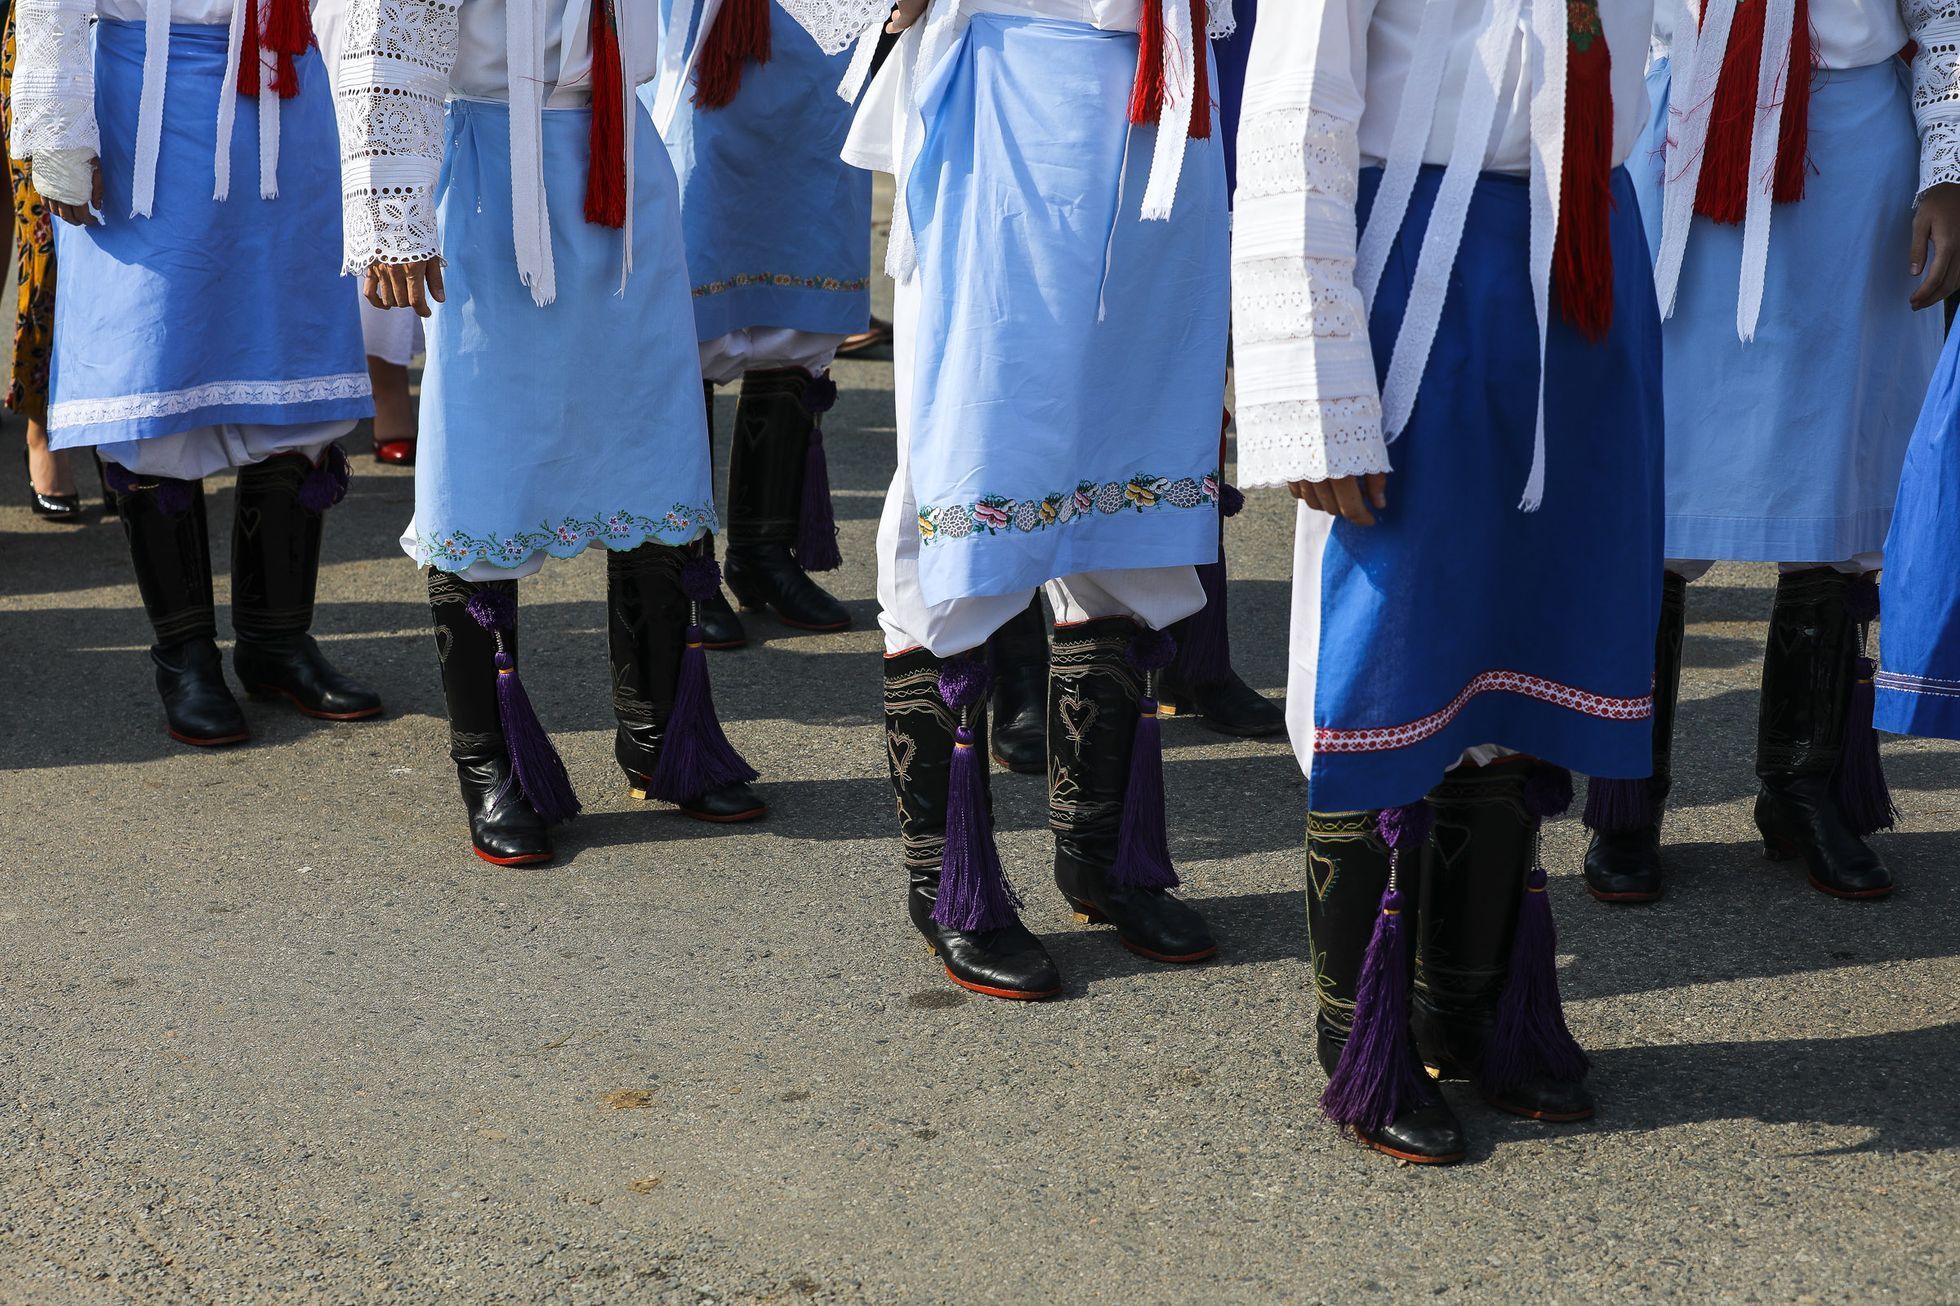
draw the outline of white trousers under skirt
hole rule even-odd
[[[773,327],[753,327],[734,331],[699,345],[703,379],[719,385],[736,380],[748,371],[799,367],[816,376],[826,371],[834,360],[836,352],[848,336]]]
[[[278,425],[254,424],[217,424],[145,439],[98,446],[99,455],[137,475],[194,480],[225,470],[257,464],[283,452],[300,452],[316,462],[326,449],[355,428],[355,421],[338,419],[321,422]]]

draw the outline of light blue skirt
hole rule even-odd
[[[715,526],[703,406],[673,171],[654,131],[636,133],[633,274],[621,294],[622,232],[586,222],[583,215],[590,123],[586,110],[544,112],[543,155],[557,291],[555,303],[540,308],[519,278],[514,249],[507,105],[458,100],[446,108],[446,153],[436,192],[448,299],[429,318],[416,475],[415,517],[402,543],[418,563],[454,572],[480,562],[515,568],[539,553],[564,559],[594,544],[625,551],[652,539],[672,544],[688,542]]]
[[[342,278],[339,147],[327,73],[316,50],[298,59],[301,94],[280,104],[279,198],[260,199],[258,102],[237,99],[228,201],[213,200],[218,98],[235,92],[225,82],[227,28],[207,25],[172,26],[155,195],[150,218],[130,216],[145,35],[142,25],[103,18],[96,26],[95,76],[104,199],[99,226],[54,225],[61,287],[56,302],[50,419],[51,444],[59,449],[149,439],[220,423],[284,425],[358,419],[372,413],[359,321],[350,284]]]
[[[669,153],[680,180],[682,215],[699,341],[708,341],[747,327],[777,327],[816,333],[851,334],[867,329],[870,313],[871,175],[839,158],[854,111],[836,92],[851,58],[848,53],[827,57],[798,23],[772,3],[771,61],[745,66],[739,92],[728,106],[700,109],[686,96],[668,134]],[[642,99],[651,105],[653,86],[642,87]]]
[[[1942,344],[1941,315],[1911,311],[1907,254],[1918,175],[1919,142],[1903,65],[1896,60],[1863,68],[1815,72],[1809,108],[1810,173],[1802,200],[1774,207],[1765,293],[1756,339],[1745,346],[1735,332],[1743,228],[1696,216],[1689,236],[1674,316],[1665,322],[1667,553],[1670,558],[1831,563],[1881,548],[1887,534],[1906,446]],[[1648,76],[1654,115],[1633,159],[1650,246],[1659,248],[1662,150],[1670,75],[1664,60]]]
[[[1174,213],[1166,222],[1139,218],[1157,129],[1128,127],[1126,109],[1137,60],[1137,36],[1071,22],[977,14],[927,99],[927,135],[907,190],[919,259],[921,309],[915,337],[912,409],[904,422],[921,537],[920,576],[926,602],[1018,592],[1071,573],[1206,563],[1217,558],[1219,445],[1228,316],[1228,224],[1220,134],[1189,143]]]
[[[1960,332],[1950,336],[1906,458],[1892,530],[1887,542],[1875,715],[1877,728],[1900,734],[1960,739]]]

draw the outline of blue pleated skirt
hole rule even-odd
[[[291,424],[358,419],[372,413],[359,321],[351,286],[342,276],[339,148],[328,75],[316,50],[299,57],[300,95],[281,102],[278,199],[261,199],[258,101],[237,98],[228,200],[213,200],[218,98],[235,93],[225,80],[227,28],[208,25],[172,26],[155,194],[150,217],[130,216],[145,38],[143,25],[103,18],[95,27],[96,102],[104,195],[100,226],[55,225],[61,287],[56,302],[50,419],[51,443],[60,448],[143,440],[220,423]]]
[[[1875,721],[1879,728],[1893,733],[1960,739],[1960,333],[1950,336],[1907,452],[1891,533],[1887,540]]]
[[[1939,312],[1913,313],[1907,255],[1918,176],[1919,142],[1903,65],[1895,60],[1862,68],[1815,72],[1809,107],[1809,178],[1801,201],[1774,206],[1764,300],[1755,339],[1744,345],[1735,329],[1743,228],[1697,216],[1690,231],[1674,314],[1664,325],[1667,420],[1667,554],[1672,558],[1828,563],[1880,548],[1886,536],[1908,440],[1942,343]],[[1648,76],[1654,114],[1633,158],[1651,246],[1659,246],[1662,149],[1667,127],[1669,68],[1662,60]]]
[[[650,540],[683,544],[715,526],[704,415],[674,173],[653,130],[636,132],[632,275],[621,293],[622,232],[586,222],[583,215],[590,123],[587,110],[545,111],[543,153],[557,297],[541,308],[520,280],[514,251],[508,105],[457,99],[446,108],[446,154],[438,183],[438,212],[448,296],[429,319],[417,463],[415,514],[402,545],[418,563],[456,572],[481,562],[514,569],[540,553],[565,559],[594,544],[625,551]]]
[[[1545,495],[1535,513],[1518,508],[1531,463],[1539,388],[1538,330],[1528,269],[1529,192],[1523,179],[1486,174],[1476,184],[1440,325],[1411,421],[1392,447],[1387,509],[1372,528],[1334,522],[1319,560],[1319,634],[1313,663],[1296,665],[1292,695],[1312,702],[1310,733],[1296,727],[1296,743],[1311,755],[1309,801],[1317,811],[1370,810],[1423,798],[1467,748],[1495,743],[1595,777],[1639,778],[1651,771],[1652,655],[1662,576],[1660,327],[1632,182],[1622,170],[1614,175],[1614,314],[1610,334],[1595,345],[1555,316],[1547,343]],[[1378,375],[1386,375],[1442,169],[1424,168],[1380,285],[1370,321]],[[1361,214],[1364,225],[1381,172],[1362,173]]]
[[[1228,221],[1219,135],[1189,142],[1174,212],[1166,222],[1139,218],[1157,129],[1128,127],[1125,110],[1137,60],[1137,36],[1065,21],[977,14],[926,96],[928,130],[906,194],[919,257],[920,299],[909,412],[902,416],[921,537],[920,574],[926,603],[1028,590],[1051,579],[1079,572],[1205,563],[1217,558],[1218,458],[1228,311]]]
[[[827,57],[797,22],[772,3],[771,60],[745,67],[739,92],[729,106],[703,110],[684,97],[667,139],[678,180],[698,339],[705,342],[744,328],[776,327],[816,333],[851,334],[867,329],[870,313],[871,174],[840,159],[853,108],[836,93],[851,58],[848,53]],[[640,94],[651,105],[654,88],[650,83]]]

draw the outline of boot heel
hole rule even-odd
[[[743,610],[765,612],[769,606],[769,600],[765,592],[753,583],[738,579],[737,575],[724,572],[724,581],[728,589]]]
[[[1106,916],[1092,905],[1070,898],[1068,901],[1076,920],[1081,923],[1092,924],[1106,923]]]
[[[1798,852],[1791,844],[1777,837],[1764,835],[1764,857],[1771,862],[1788,862],[1797,858]]]

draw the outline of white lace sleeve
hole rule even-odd
[[[1239,187],[1235,203],[1233,272],[1235,377],[1241,484],[1258,487],[1390,470],[1365,308],[1354,284],[1360,71],[1371,4],[1366,0],[1299,0],[1261,15],[1254,33],[1239,151]]]
[[[1920,193],[1938,184],[1960,181],[1960,0],[1904,0],[1900,9],[1917,46],[1912,63],[1914,110],[1921,138]]]
[[[443,107],[458,51],[458,0],[353,0],[348,12],[342,57],[336,75],[335,97],[342,145],[345,272],[361,273],[373,262],[406,263],[434,257],[439,250],[433,196],[442,153]]]
[[[28,159],[42,151],[85,150],[92,156],[99,154],[99,136],[94,111],[93,57],[88,25],[96,10],[95,0],[18,0],[16,7],[16,60],[11,95],[13,122],[9,144],[13,158]]]
[[[776,0],[786,13],[807,31],[826,54],[835,54],[847,48],[870,28],[874,20],[888,16],[893,7],[892,0]],[[953,3],[955,0],[934,0],[935,3]]]

